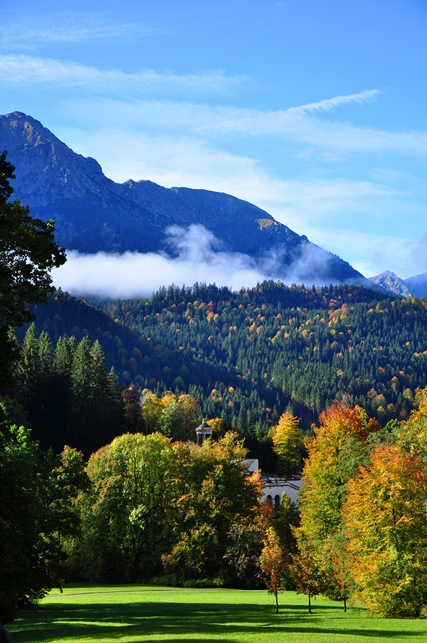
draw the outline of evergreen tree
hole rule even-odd
[[[104,354],[98,340],[91,346],[89,339],[85,336],[77,346],[74,355],[71,373],[70,416],[70,422],[73,432],[73,444],[77,445],[88,455],[109,442],[123,431],[124,423],[124,406],[116,376],[114,372],[108,373],[106,369],[106,362]]]
[[[70,403],[69,416],[73,434],[73,445],[79,445],[86,455],[90,451],[95,441],[91,435],[92,410],[90,403],[91,369],[92,363],[90,352],[90,341],[88,337],[84,337],[77,346],[74,354],[70,380]]]

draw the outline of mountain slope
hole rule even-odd
[[[370,281],[377,285],[385,291],[404,297],[416,296],[417,297],[427,297],[427,273],[425,273],[404,279],[402,279],[392,272],[388,270],[380,274],[372,277],[370,277]]]
[[[420,297],[427,297],[427,273],[422,273],[422,274],[407,278],[403,280],[403,282],[407,288],[408,288],[412,295]]]
[[[223,193],[185,188],[165,188],[148,181],[128,181],[120,185],[105,177],[98,162],[75,153],[34,118],[18,112],[0,116],[0,150],[8,149],[10,160],[16,168],[15,197],[30,206],[32,215],[44,220],[55,219],[58,242],[67,248],[87,253],[136,251],[141,252],[166,252],[172,256],[177,253],[168,243],[167,229],[174,225],[185,229],[194,224],[202,225],[216,237],[218,250],[248,254],[258,265],[262,264],[272,277],[317,284],[335,282],[357,283],[369,286],[370,282],[346,262],[322,249],[275,220],[271,215],[252,204]]]
[[[407,280],[403,280],[394,273],[387,270],[380,274],[373,277],[370,277],[370,281],[380,286],[385,290],[394,294],[404,297],[408,297],[412,294],[406,283]]]

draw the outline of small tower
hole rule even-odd
[[[203,442],[207,439],[211,439],[212,437],[213,431],[212,427],[211,427],[203,421],[196,429],[196,443],[198,446],[202,446]]]

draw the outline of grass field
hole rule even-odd
[[[203,643],[207,641],[234,643],[373,643],[385,641],[402,642],[427,642],[427,620],[380,619],[373,617],[357,606],[350,606],[346,614],[341,605],[321,598],[313,602],[313,615],[308,615],[306,598],[287,591],[280,595],[280,613],[275,615],[274,598],[265,591],[242,591],[222,589],[186,589],[139,586],[75,586],[66,587],[63,594],[54,591],[42,601],[37,609],[21,614],[9,627],[14,643],[72,643],[133,643],[154,641],[168,643]]]

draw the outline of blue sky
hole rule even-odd
[[[0,114],[18,110],[37,118],[75,151],[98,160],[107,176],[117,181],[149,179],[166,186],[184,186],[224,191],[257,204],[301,235],[347,260],[368,277],[389,269],[404,277],[427,271],[427,115],[426,48],[427,6],[424,0],[214,0],[79,1],[61,4],[47,0],[13,2],[3,0],[0,30]]]

